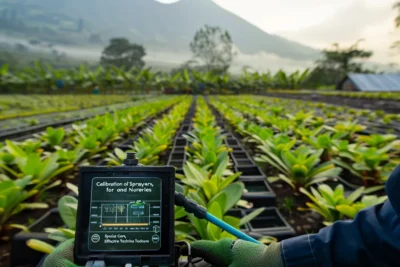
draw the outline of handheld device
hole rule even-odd
[[[89,262],[101,261],[109,265],[116,264],[120,265],[129,264],[143,266],[168,266],[174,263],[174,185],[175,171],[173,167],[145,167],[126,164],[126,166],[116,167],[81,167],[79,175],[79,196],[74,256],[76,264],[85,265]],[[136,160],[128,158],[125,163],[131,163]]]
[[[251,242],[260,243],[207,212],[205,208],[174,190],[175,168],[171,166],[139,166],[134,153],[128,153],[123,166],[117,167],[95,166],[85,166],[80,168],[78,186],[79,190],[78,207],[74,255],[76,264],[96,267],[108,265],[143,266],[170,266],[174,264],[175,260],[174,217],[174,205],[182,206],[188,212],[201,219],[205,219],[237,237]]]

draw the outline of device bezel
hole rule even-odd
[[[175,188],[174,184],[175,174],[175,169],[171,166],[121,166],[117,167],[97,166],[82,166],[79,171],[79,178],[78,187],[80,193],[78,197],[77,225],[76,230],[74,258],[76,264],[85,265],[87,261],[98,260],[102,260],[109,264],[124,264],[129,263],[136,264],[159,265],[169,265],[174,263],[174,216],[166,216],[163,214],[174,214],[174,196]],[[89,250],[87,242],[89,225],[89,218],[90,202],[91,194],[85,194],[81,192],[91,192],[92,179],[96,177],[134,177],[138,178],[149,177],[157,177],[162,179],[162,213],[161,248],[157,251],[125,251],[103,252],[93,252]]]

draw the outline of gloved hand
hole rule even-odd
[[[44,263],[44,267],[73,267],[78,266],[74,264],[74,239],[70,239],[62,243],[58,246],[56,248],[52,253],[47,256],[45,261]]]
[[[196,241],[191,243],[191,251],[192,257],[199,257],[203,259],[214,266],[223,267],[285,267],[281,255],[279,243],[273,243],[268,246],[253,243],[241,240],[234,240],[226,238],[219,241],[204,241],[206,240]]]
[[[85,266],[74,265],[74,239],[70,239],[66,241],[57,246],[53,252],[47,256],[44,262],[44,267],[85,267]],[[107,265],[110,267],[121,267],[119,266]]]

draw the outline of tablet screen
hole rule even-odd
[[[160,178],[150,177],[128,177],[123,178],[113,177],[109,178],[105,177],[95,177],[92,181],[90,203],[88,246],[89,251],[152,251],[159,250],[161,246],[162,216],[162,182]]]

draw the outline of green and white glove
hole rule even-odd
[[[204,241],[206,240],[196,241],[191,243],[191,251],[192,257],[199,257],[203,259],[214,266],[223,267],[285,267],[281,256],[280,245],[279,243],[273,243],[268,246],[253,243],[241,240],[234,240],[226,238],[219,241]]]
[[[74,239],[70,239],[66,241],[57,246],[54,251],[47,256],[45,261],[44,263],[44,267],[85,267],[74,264]],[[109,267],[120,267],[118,266],[114,266],[110,265]]]
[[[56,248],[52,253],[47,256],[45,261],[44,263],[44,267],[73,267],[78,266],[74,264],[74,239],[70,239],[62,243],[58,246]]]

